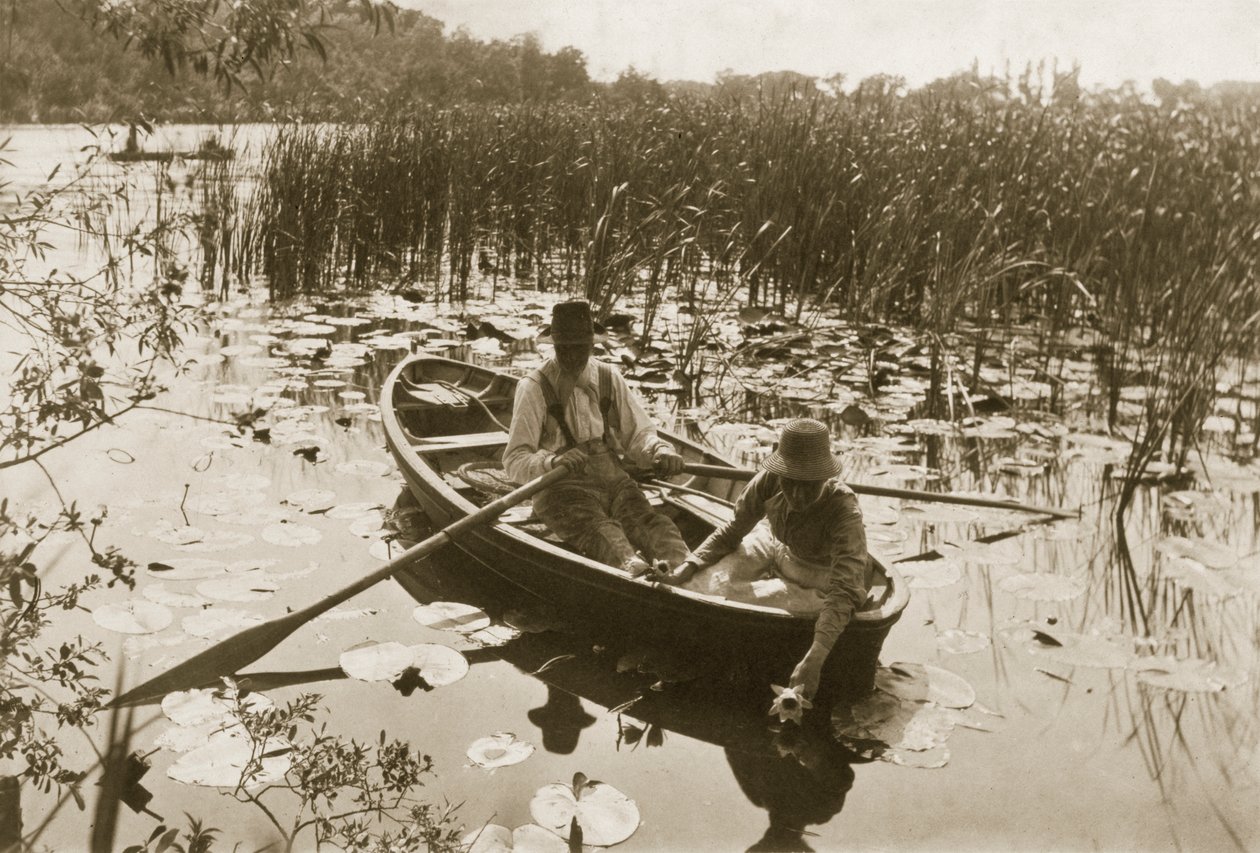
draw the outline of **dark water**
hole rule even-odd
[[[397,583],[385,582],[343,606],[344,617],[308,625],[253,667],[256,672],[320,671],[310,683],[257,688],[279,704],[306,690],[320,693],[330,727],[345,736],[374,741],[382,728],[431,754],[437,772],[422,793],[430,801],[459,803],[458,818],[470,831],[490,822],[512,828],[528,823],[534,791],[580,772],[614,786],[636,801],[643,821],[623,849],[721,850],[806,844],[815,849],[1249,849],[1260,836],[1255,804],[1260,776],[1257,645],[1256,491],[1260,470],[1210,459],[1214,487],[1196,479],[1197,511],[1166,497],[1186,484],[1143,486],[1128,524],[1129,560],[1116,553],[1109,494],[1125,448],[1049,417],[989,418],[962,436],[848,427],[841,456],[852,481],[923,487],[943,476],[951,488],[997,487],[1028,503],[1082,507],[1081,520],[1039,525],[987,549],[967,545],[979,536],[1016,527],[1028,517],[863,499],[873,551],[889,561],[937,547],[948,560],[908,569],[915,579],[912,603],[885,643],[883,661],[939,666],[971,684],[977,703],[928,749],[896,752],[907,766],[841,749],[819,718],[803,729],[770,727],[768,687],[760,703],[737,702],[699,681],[653,690],[657,675],[617,670],[623,650],[581,634],[551,630],[490,649],[413,621],[414,596]],[[48,640],[79,634],[104,642],[133,684],[207,645],[182,627],[183,617],[231,609],[268,618],[314,600],[381,562],[369,550],[387,530],[355,513],[357,503],[393,508],[402,491],[371,407],[385,372],[409,347],[394,331],[432,327],[430,338],[460,338],[459,311],[382,298],[354,306],[310,304],[269,308],[252,296],[210,308],[203,332],[188,342],[189,367],[159,404],[213,419],[267,407],[268,443],[230,426],[156,412],[139,413],[47,458],[49,471],[81,504],[111,507],[100,535],[142,564],[199,557],[231,564],[197,580],[170,580],[141,570],[136,593],[108,590],[83,601],[93,611],[160,583],[166,592],[194,594],[200,584],[243,572],[279,587],[265,600],[170,608],[172,625],[130,641],[79,611],[56,623]],[[448,686],[404,696],[387,684],[332,678],[341,651],[364,640],[455,645],[472,661],[467,677]],[[259,810],[215,791],[166,779],[174,752],[152,753],[150,808],[171,822],[190,810],[252,849],[276,838]],[[56,850],[85,845],[88,819],[70,803],[52,812],[53,798],[25,793],[27,830],[53,815],[40,842]],[[521,338],[547,312],[541,296],[504,293],[461,310]],[[764,451],[765,432],[695,411],[703,435],[748,463]],[[509,731],[536,749],[520,763],[488,771],[465,755],[474,740]],[[54,499],[41,474],[20,469],[4,473],[3,494],[35,508]],[[42,552],[57,557],[49,584],[78,577],[88,565],[81,545],[67,538]],[[147,750],[169,723],[155,707],[138,713],[136,745]],[[507,365],[514,360],[488,343],[443,348],[433,349]],[[128,844],[148,836],[153,819],[126,813],[118,838]],[[426,579],[440,594],[467,596],[464,589],[436,567]],[[907,411],[917,390],[910,381],[888,408]],[[68,735],[66,751],[90,763],[90,747]],[[302,511],[302,499],[348,509],[338,513]],[[671,418],[668,395],[656,395],[657,414]],[[826,415],[840,409],[823,402],[802,407]],[[515,367],[536,358],[525,344]]]

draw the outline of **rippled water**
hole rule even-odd
[[[278,703],[304,690],[321,693],[331,727],[345,735],[373,741],[382,728],[432,755],[437,772],[423,796],[457,804],[465,827],[526,825],[535,790],[580,772],[613,785],[636,801],[643,821],[622,849],[744,849],[757,842],[806,844],[815,849],[1247,849],[1260,837],[1254,805],[1260,776],[1257,632],[1256,469],[1213,462],[1214,486],[1143,486],[1128,527],[1129,562],[1115,552],[1108,490],[1124,449],[1096,434],[1028,415],[985,418],[964,435],[846,429],[843,460],[851,481],[922,487],[943,473],[951,487],[996,486],[1029,503],[1083,508],[1081,520],[1038,525],[988,548],[967,543],[1029,521],[1029,517],[863,498],[873,551],[891,561],[936,547],[947,559],[906,567],[915,588],[910,606],[887,640],[882,660],[940,667],[973,687],[976,704],[925,729],[883,760],[838,747],[824,725],[773,730],[762,706],[750,709],[693,683],[652,690],[659,674],[628,671],[620,652],[591,637],[549,631],[488,649],[412,620],[415,597],[388,581],[342,606],[341,616],[306,626],[253,667],[256,672],[320,671],[311,682],[259,688]],[[133,684],[206,646],[183,619],[228,608],[269,618],[310,602],[379,564],[381,528],[365,505],[392,509],[403,495],[372,405],[385,372],[408,348],[397,331],[436,328],[430,337],[459,339],[466,318],[524,332],[547,313],[542,296],[523,292],[441,311],[385,297],[356,304],[265,305],[257,294],[210,306],[202,331],[187,342],[188,365],[159,404],[201,417],[141,412],[45,458],[62,491],[84,505],[107,504],[110,516],[98,535],[144,565],[196,558],[224,562],[201,579],[171,580],[166,570],[140,571],[136,592],[102,591],[56,625],[48,640],[79,634],[104,642]],[[340,652],[362,641],[458,645],[472,662],[468,675],[452,685],[404,696],[387,684],[335,678]],[[258,809],[165,778],[175,753],[159,749],[144,782],[155,796],[148,807],[171,822],[192,811],[251,849],[275,839]],[[235,576],[274,581],[278,591],[266,600],[171,608],[171,626],[130,639],[100,626],[92,613],[122,599],[224,590],[204,582]],[[711,413],[693,413],[712,442],[750,462],[764,445],[745,412],[728,413],[744,426],[720,425]],[[474,765],[466,753],[475,740],[506,731],[536,747],[526,761],[492,770]],[[57,850],[86,845],[88,819],[70,802],[54,813],[42,842]],[[2,493],[31,507],[54,498],[39,471],[5,471]],[[68,538],[43,552],[59,555],[47,584],[75,579],[89,567],[81,545]],[[269,441],[210,420],[265,407]],[[170,723],[151,705],[138,712],[135,744],[146,751]],[[524,343],[515,358],[459,344],[445,352],[524,367],[538,356]],[[464,595],[453,566],[435,566],[425,579],[441,594]],[[128,843],[148,837],[154,820],[125,812],[118,838]],[[53,799],[28,791],[23,800],[28,831],[49,815]],[[88,745],[67,739],[67,749],[88,761]],[[888,707],[866,711],[866,723],[887,719]],[[668,396],[656,395],[657,414],[669,417]],[[770,411],[828,411],[818,403]],[[19,145],[47,138],[25,129]],[[27,159],[19,174],[40,175]]]

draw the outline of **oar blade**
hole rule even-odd
[[[154,701],[172,692],[210,685],[257,660],[302,625],[303,614],[298,612],[251,627],[203,651],[157,676],[132,688],[108,703],[108,707],[132,705]]]

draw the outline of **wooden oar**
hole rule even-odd
[[[380,568],[306,608],[248,629],[221,642],[156,677],[133,688],[110,702],[110,706],[135,704],[163,696],[168,693],[204,685],[221,676],[230,675],[260,658],[290,635],[319,615],[437,550],[463,531],[494,519],[505,511],[568,475],[570,469],[562,466],[500,497],[471,514],[458,520],[402,553]]]
[[[848,484],[855,494],[897,498],[909,500],[955,504],[1044,514],[1064,519],[1079,518],[1080,512],[1050,507],[1035,506],[1007,500],[966,496],[907,489],[903,489],[857,484]],[[750,480],[757,472],[751,470],[726,466],[692,463],[684,465],[684,472],[696,475],[742,481]]]

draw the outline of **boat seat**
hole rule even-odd
[[[458,434],[415,438],[411,448],[417,453],[422,456],[457,450],[491,449],[504,446],[508,436],[506,432],[500,430],[491,432]]]

